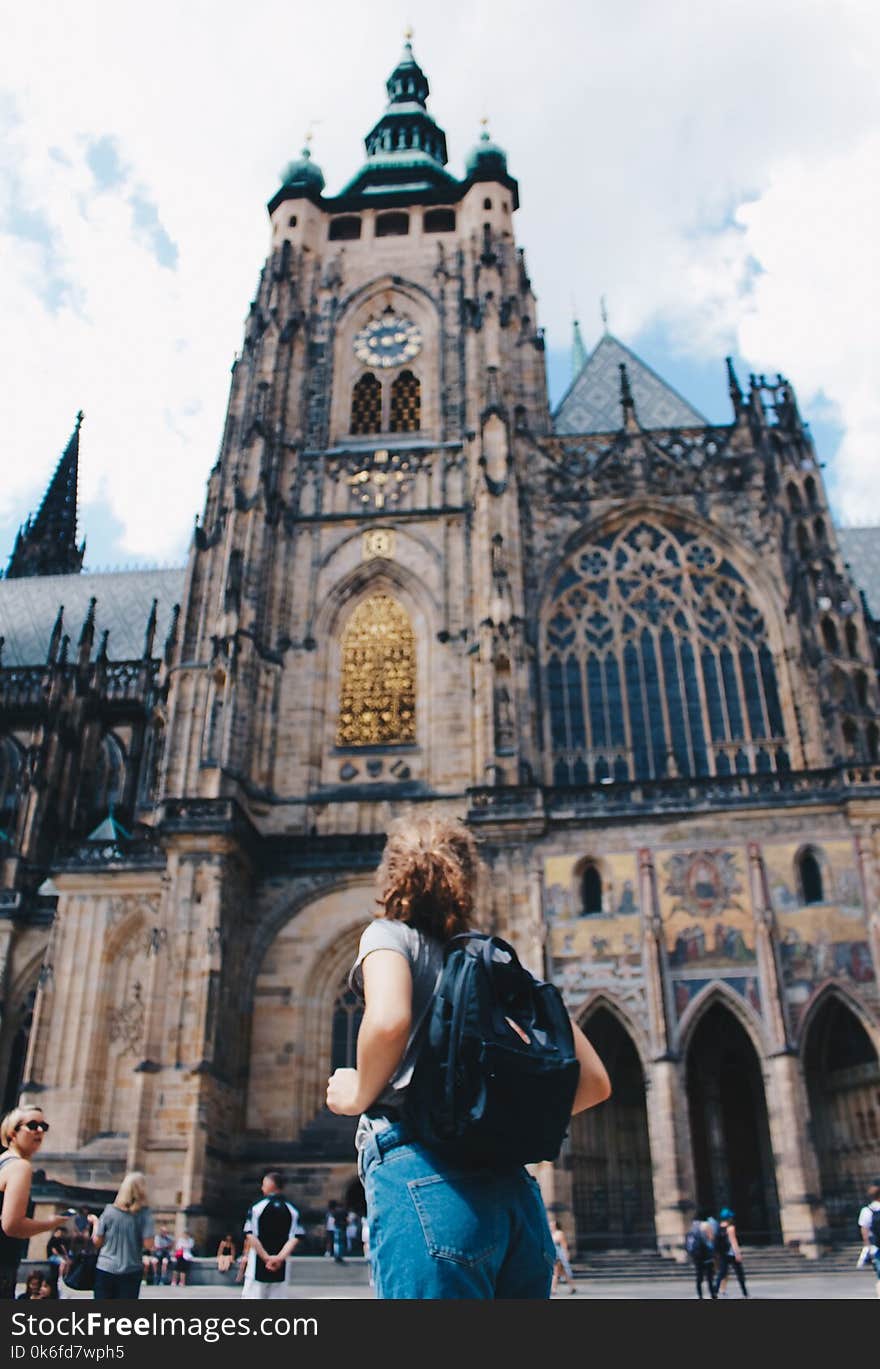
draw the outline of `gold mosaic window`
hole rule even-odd
[[[365,746],[410,743],[415,741],[415,694],[416,672],[415,637],[405,610],[389,595],[378,594],[360,603],[351,616],[342,638],[340,707],[336,741],[339,746]]]
[[[390,406],[390,432],[415,432],[420,430],[420,381],[410,370],[403,370],[394,380],[391,387]]]
[[[372,373],[366,372],[357,382],[352,391],[351,434],[372,434],[381,432],[382,395],[380,381]]]

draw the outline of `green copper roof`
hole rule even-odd
[[[287,188],[296,188],[300,187],[320,193],[326,184],[320,167],[311,160],[311,153],[309,147],[305,146],[302,150],[300,159],[291,161],[281,174],[282,187]]]
[[[466,162],[466,170],[470,178],[474,180],[490,179],[494,180],[507,178],[507,159],[505,150],[491,140],[488,129],[484,128],[477,144],[468,155]]]

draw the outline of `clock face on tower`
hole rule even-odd
[[[375,367],[387,368],[399,366],[412,359],[421,351],[422,341],[420,329],[410,320],[386,311],[380,318],[372,320],[356,334],[353,345],[355,356],[364,364]]]

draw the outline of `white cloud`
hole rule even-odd
[[[430,6],[422,0],[371,7],[341,0],[329,11],[271,0],[156,2],[146,11],[132,0],[81,0],[77,7],[2,3],[6,91],[19,121],[7,132],[0,173],[0,310],[13,324],[0,335],[5,456],[0,515],[25,514],[44,483],[80,406],[86,411],[81,479],[85,501],[105,497],[124,526],[122,553],[158,560],[182,552],[221,433],[231,362],[267,244],[265,204],[310,121],[318,118],[315,152],[333,193],[357,168],[407,21],[416,26],[415,49],[432,83],[432,108],[448,134],[452,170],[459,172],[485,109],[521,186],[520,240],[526,247],[542,320],[557,343],[567,340],[573,293],[588,328],[600,293],[608,295],[612,327],[625,338],[652,324],[665,328],[672,346],[696,356],[737,349],[760,367],[789,374],[808,414],[832,404],[846,433],[834,470],[843,515],[880,510],[876,452],[880,423],[873,372],[877,340],[877,157],[880,126],[875,93],[880,37],[877,8],[860,0],[742,0],[733,8],[720,4],[545,0],[539,15],[522,0]],[[100,190],[86,157],[109,138],[124,174]],[[177,250],[176,265],[162,264],[157,225]],[[3,204],[31,223],[32,237],[13,232]],[[156,220],[132,221],[134,195],[155,211]]]

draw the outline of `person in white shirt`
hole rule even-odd
[[[858,1261],[858,1268],[873,1260],[877,1278],[877,1296],[880,1297],[880,1255],[875,1238],[874,1227],[874,1213],[880,1213],[880,1185],[870,1184],[867,1190],[867,1201],[859,1213],[858,1222],[862,1237],[863,1248]],[[880,1228],[880,1216],[876,1223]]]

